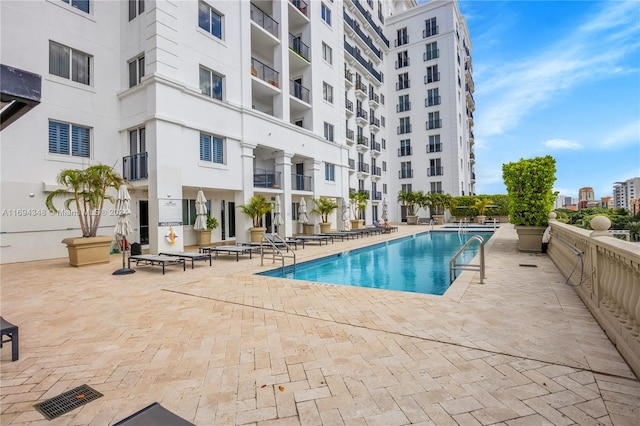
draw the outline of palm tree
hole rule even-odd
[[[397,199],[398,202],[405,207],[407,211],[407,215],[411,216],[415,215],[415,211],[417,203],[416,202],[416,197],[414,192],[401,190],[398,194]]]
[[[485,216],[486,210],[491,206],[493,205],[493,201],[489,199],[475,199],[475,203],[472,207],[477,210],[479,215],[481,216]]]
[[[331,198],[321,196],[321,197],[317,199],[312,199],[316,207],[311,212],[320,215],[323,223],[328,223],[328,215],[330,214],[339,207],[335,200]]]
[[[354,219],[359,219],[360,213],[366,210],[368,197],[367,193],[359,191],[354,192],[350,192],[349,196],[352,208]]]
[[[262,217],[273,209],[273,205],[267,201],[265,197],[261,195],[254,195],[247,204],[242,205],[238,206],[244,214],[252,218],[253,226],[255,228],[261,227],[262,223]]]
[[[53,213],[59,212],[53,202],[55,198],[62,197],[67,198],[63,206],[68,210],[73,205],[77,210],[83,237],[95,237],[99,226],[105,200],[115,202],[114,198],[106,193],[109,188],[118,189],[125,181],[112,167],[101,164],[90,166],[83,170],[77,169],[65,169],[60,172],[56,180],[59,185],[63,187],[52,192],[46,197],[46,207]]]

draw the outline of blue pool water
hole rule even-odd
[[[294,274],[292,266],[285,268],[285,276],[281,268],[259,273],[263,275],[318,282],[431,294],[442,296],[449,286],[449,261],[466,242],[474,235],[481,235],[486,242],[493,233],[489,232],[462,233],[452,232],[433,232],[421,234],[342,253],[307,262],[298,263]],[[479,244],[473,243],[458,259],[458,263],[469,263],[479,250]]]

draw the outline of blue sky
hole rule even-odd
[[[477,194],[507,193],[501,177],[503,163],[549,154],[557,160],[557,168],[555,190],[566,196],[577,197],[578,189],[586,186],[594,188],[596,198],[611,194],[614,182],[640,177],[640,1],[504,1],[458,0],[460,10],[467,20],[472,44],[472,58],[476,108],[474,115]]]

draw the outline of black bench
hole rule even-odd
[[[1,326],[0,345],[0,349],[4,343],[12,342],[12,361],[18,360],[19,356],[19,333],[18,326],[12,324],[0,317]],[[9,337],[5,340],[5,336]]]

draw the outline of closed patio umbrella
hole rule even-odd
[[[388,220],[388,204],[386,198],[383,200],[382,211],[382,218],[386,223]]]
[[[348,202],[344,199],[343,198],[342,209],[342,220],[344,224],[344,229],[347,230],[349,226],[350,216],[349,206]]]
[[[197,194],[195,202],[196,216],[195,222],[192,228],[197,231],[203,231],[207,230],[207,218],[206,199],[201,188]]]
[[[308,224],[309,218],[308,220],[307,206],[305,201],[303,197],[301,197],[298,209],[298,220],[303,226],[302,225],[302,230],[303,234],[305,230],[304,225]]]
[[[280,196],[276,195],[274,210],[274,218],[273,223],[276,228],[278,231],[280,224],[281,226],[284,222],[282,216],[281,207]]]
[[[133,232],[133,228],[130,219],[130,196],[125,183],[119,187],[116,203],[116,212],[118,213],[118,217],[114,231],[116,238],[120,237],[123,257],[123,263],[122,268],[113,272],[113,275],[121,275],[134,273],[135,271],[125,266],[125,241],[127,236]]]

